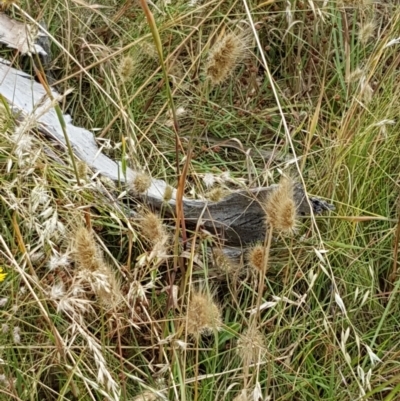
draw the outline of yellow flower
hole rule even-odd
[[[3,273],[2,274],[3,270],[0,266],[0,282],[4,281],[4,280],[7,275],[7,273]]]

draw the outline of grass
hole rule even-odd
[[[162,179],[192,197],[204,197],[215,187],[227,190],[276,184],[284,173],[304,183],[309,193],[335,203],[335,212],[303,220],[292,237],[274,233],[267,248],[268,265],[254,270],[246,255],[240,262],[209,255],[218,248],[207,234],[196,232],[197,240],[183,252],[178,239],[183,235],[180,226],[156,216],[130,197],[126,202],[140,214],[132,218],[106,194],[118,195],[124,190],[101,178],[91,179],[91,173],[77,161],[75,174],[68,157],[33,129],[23,130],[21,137],[14,137],[19,124],[4,103],[0,101],[0,214],[0,266],[7,275],[0,284],[1,326],[0,339],[0,400],[253,400],[400,400],[400,372],[398,244],[399,240],[400,90],[398,44],[392,42],[400,30],[400,10],[395,1],[372,3],[365,1],[196,1],[148,2],[155,23],[151,26],[139,2],[100,0],[95,4],[54,0],[21,1],[5,11],[18,20],[45,22],[52,39],[52,64],[41,67],[60,93],[74,89],[59,107],[74,117],[74,123],[94,131],[105,153],[150,176]],[[207,78],[207,68],[215,48],[229,34],[245,42],[246,51],[237,56],[224,79],[216,83]],[[12,60],[14,66],[33,73],[32,61],[2,46],[0,56]],[[164,64],[159,63],[158,51],[162,52]],[[152,35],[161,38],[157,48]],[[266,158],[267,150],[279,156]]]

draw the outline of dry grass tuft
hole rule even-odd
[[[297,188],[285,178],[262,204],[267,240],[242,251],[246,262],[231,260],[222,239],[201,229],[197,233],[187,217],[186,244],[176,218],[162,218],[175,212],[171,201],[153,214],[144,202],[150,179],[145,175],[129,181],[128,189],[77,163],[78,174],[74,175],[69,155],[49,136],[38,131],[37,117],[48,106],[39,98],[33,113],[13,115],[0,98],[1,235],[0,272],[1,351],[0,381],[7,392],[17,399],[52,399],[59,389],[70,389],[70,398],[121,400],[187,399],[192,400],[312,399],[365,399],[369,395],[384,398],[387,392],[380,384],[392,378],[390,366],[399,350],[396,333],[399,283],[389,277],[398,277],[395,204],[398,198],[399,134],[399,90],[397,48],[400,12],[395,0],[382,1],[366,9],[367,0],[253,2],[248,14],[242,2],[202,2],[148,3],[159,32],[166,73],[164,77],[147,19],[137,3],[101,0],[101,15],[85,2],[48,1],[49,7],[33,7],[25,0],[10,8],[13,18],[31,23],[46,21],[48,31],[56,34],[57,42],[50,36],[51,65],[37,65],[41,72],[56,79],[59,90],[78,89],[58,102],[63,112],[72,112],[74,124],[92,129],[104,152],[111,158],[155,174],[172,184],[160,193],[166,203],[174,197],[178,183],[186,197],[206,196],[219,201],[222,189],[237,191],[263,186],[295,164],[310,193],[336,203],[336,212],[303,222],[309,227],[301,241],[274,241],[273,233],[295,231]],[[31,73],[38,57],[29,58],[1,45],[2,57]],[[64,234],[74,222],[89,219],[95,231],[78,228],[68,245]],[[255,28],[251,41],[239,33],[244,26]],[[179,173],[187,161],[187,178],[184,183]],[[400,389],[392,385],[390,396],[399,399]],[[172,125],[172,108],[179,119],[179,128]],[[246,50],[257,41],[256,55]],[[204,290],[219,284],[218,294]],[[217,338],[204,336],[221,328]],[[125,190],[131,193],[136,200],[125,199]],[[385,303],[378,302],[383,293],[389,294]],[[84,178],[78,187],[75,177]],[[129,211],[140,216],[132,220]],[[158,388],[158,379],[167,380]]]
[[[218,85],[225,81],[234,71],[238,65],[245,57],[247,53],[248,41],[244,35],[231,32],[223,36],[211,49],[205,67],[206,75],[213,85]]]

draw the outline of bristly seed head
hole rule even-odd
[[[198,337],[204,334],[208,334],[213,332],[213,330],[219,330],[222,324],[221,317],[221,311],[218,305],[212,299],[211,295],[195,291],[192,295],[187,311],[186,320],[188,334]]]
[[[236,263],[221,250],[216,248],[213,252],[213,259],[215,267],[223,273],[228,274],[235,273],[239,268],[238,264]]]
[[[263,245],[259,244],[257,244],[249,249],[248,251],[247,258],[249,264],[251,268],[258,272],[262,272],[264,268],[265,259],[267,255],[266,254],[267,250],[266,249]]]
[[[267,198],[265,205],[266,219],[267,226],[279,232],[286,234],[291,234],[295,232],[297,225],[296,216],[297,218],[297,208],[294,199],[293,181],[284,177],[281,180],[277,188],[272,191]]]
[[[205,173],[203,177],[203,181],[206,187],[207,188],[211,188],[215,183],[215,178],[214,174],[210,173]]]
[[[78,267],[92,271],[95,271],[102,267],[104,263],[102,254],[95,241],[92,234],[89,230],[84,227],[79,227],[76,231],[75,235],[73,239],[73,249],[72,256],[74,260]]]
[[[221,201],[227,194],[229,192],[220,187],[215,187],[215,188],[211,190],[205,194],[206,198],[213,202],[217,202]]]
[[[147,174],[143,173],[136,173],[135,177],[133,179],[132,184],[134,191],[140,194],[144,193],[148,190],[151,185],[151,179]]]
[[[132,401],[156,401],[162,399],[154,392],[146,390],[133,398]]]
[[[160,243],[165,245],[168,241],[169,236],[167,231],[160,217],[154,213],[150,212],[146,212],[148,213],[144,213],[139,228],[144,238],[150,243],[154,246]]]
[[[361,44],[365,45],[369,40],[373,38],[376,27],[376,24],[372,21],[370,21],[361,26],[358,32],[358,37]]]
[[[86,180],[87,176],[89,172],[88,165],[83,161],[79,161],[76,163],[77,171],[78,175],[80,179],[85,180]]]
[[[347,82],[351,83],[359,81],[361,78],[365,73],[361,68],[358,67],[352,71],[349,75],[347,79]]]
[[[239,356],[242,360],[244,364],[258,363],[264,359],[266,352],[265,341],[265,337],[256,326],[252,326],[245,330],[244,332],[237,342],[237,352]]]
[[[231,33],[226,34],[211,48],[205,68],[207,77],[214,86],[222,83],[230,76],[237,66],[245,57],[247,52],[248,42],[247,37],[241,34]]]
[[[126,82],[130,80],[132,78],[135,68],[135,60],[130,56],[125,56],[127,57],[123,57],[120,63],[119,68],[119,74],[122,80],[122,82]]]
[[[173,193],[173,189],[172,187],[168,185],[164,190],[163,201],[167,203],[172,199]]]

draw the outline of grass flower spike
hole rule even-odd
[[[241,61],[245,58],[247,51],[247,38],[242,35],[234,33],[229,33],[224,35],[221,39],[217,40],[216,44],[211,48],[208,59],[206,63],[206,72],[207,78],[211,81],[213,85],[218,85],[225,81],[230,76]]]
[[[291,234],[295,231],[297,223],[296,220],[297,215],[296,206],[293,195],[293,182],[287,178],[282,178],[282,179],[277,188],[272,191],[272,192],[268,197],[265,204],[266,218],[266,222],[268,226],[279,232],[287,234]]]
[[[263,245],[259,244],[257,244],[249,249],[247,256],[248,262],[251,268],[258,272],[262,272],[263,271],[265,259],[267,251]]]
[[[186,319],[187,323],[187,333],[197,337],[210,333],[214,330],[219,330],[222,324],[221,315],[221,311],[218,305],[213,300],[211,296],[202,292],[194,292],[189,303]]]

